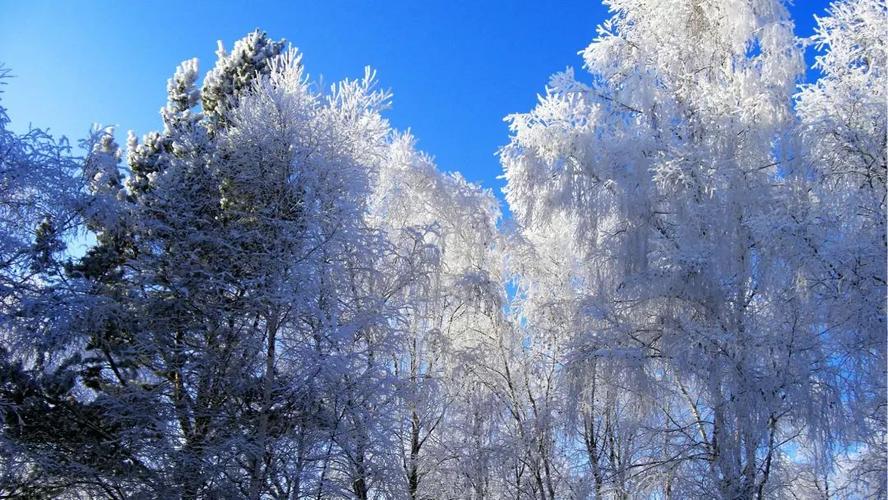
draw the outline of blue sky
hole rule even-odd
[[[599,0],[546,2],[502,1],[301,1],[261,2],[85,1],[0,0],[0,59],[17,77],[8,81],[1,98],[18,130],[30,123],[75,140],[84,137],[92,123],[117,126],[121,140],[130,128],[140,135],[159,126],[158,110],[165,102],[165,82],[180,61],[198,56],[202,72],[212,66],[217,39],[230,48],[234,41],[258,26],[274,38],[285,38],[302,51],[309,74],[329,82],[362,75],[364,65],[374,66],[382,86],[394,91],[393,108],[386,114],[396,127],[413,129],[420,147],[436,157],[440,169],[461,171],[468,179],[501,192],[500,167],[494,152],[509,140],[504,115],[530,110],[551,73],[582,64],[577,53],[595,37],[595,26],[608,16]],[[826,0],[798,1],[791,7],[800,37],[812,34],[814,13],[823,14]]]

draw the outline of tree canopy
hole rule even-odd
[[[697,498],[885,498],[888,491],[886,348],[886,6],[884,0],[836,0],[809,42],[796,38],[784,1],[609,0],[611,15],[582,54],[585,74],[570,69],[552,76],[534,109],[506,117],[511,131],[500,152],[509,218],[491,191],[438,168],[410,134],[394,129],[384,117],[392,95],[379,87],[373,70],[323,89],[306,74],[300,51],[257,30],[225,50],[221,41],[214,66],[202,77],[196,59],[184,61],[169,79],[161,129],[118,146],[112,129],[95,128],[80,156],[39,128],[17,135],[0,108],[0,498],[560,499]],[[802,85],[804,43],[816,45],[818,80]]]

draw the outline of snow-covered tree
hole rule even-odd
[[[240,496],[341,495],[348,490],[365,499],[373,486],[382,452],[379,405],[386,400],[388,326],[380,312],[380,300],[372,295],[381,241],[364,221],[371,182],[387,148],[388,124],[378,115],[388,96],[372,88],[372,78],[340,84],[324,95],[313,89],[304,75],[298,54],[256,32],[237,44],[233,56],[222,55],[204,90],[214,116],[199,113],[196,61],[185,61],[168,84],[169,102],[162,110],[165,130],[131,142],[128,158],[133,173],[124,186],[118,171],[119,152],[107,134],[96,143],[84,169],[93,202],[86,220],[98,241],[68,272],[80,285],[82,310],[71,317],[70,326],[85,342],[66,362],[71,366],[67,396],[98,415],[90,424],[118,448],[85,455],[57,457],[76,464],[52,472],[72,478],[77,469],[96,479],[79,490],[113,495]],[[268,58],[262,65],[249,52],[255,48]]]
[[[59,275],[57,256],[66,246],[64,241],[77,226],[80,220],[78,216],[80,185],[77,174],[80,165],[73,155],[66,139],[55,140],[46,130],[31,128],[21,135],[13,131],[6,108],[0,103],[0,302],[6,307],[13,307],[13,303],[23,298],[16,294],[41,285],[38,274]],[[9,70],[0,65],[0,86],[5,85]],[[13,308],[0,312],[0,322],[6,323]]]
[[[462,479],[457,471],[471,468],[453,442],[456,435],[464,431],[456,417],[467,397],[465,364],[477,354],[474,350],[478,328],[503,301],[498,256],[501,249],[496,223],[499,217],[499,210],[492,194],[466,181],[459,174],[444,174],[438,171],[430,157],[416,151],[410,135],[395,135],[381,169],[371,200],[371,218],[381,228],[391,245],[389,257],[381,266],[389,278],[385,296],[394,313],[392,321],[401,338],[392,363],[399,383],[396,430],[403,478],[397,482],[411,499],[436,497],[446,491],[457,491]]]
[[[47,432],[57,433],[64,439],[71,436],[66,428],[54,426],[53,399],[66,391],[67,372],[58,368],[59,359],[53,354],[69,346],[72,340],[64,325],[72,295],[66,282],[63,262],[69,241],[78,233],[85,201],[78,172],[82,165],[81,159],[73,155],[66,139],[55,139],[45,130],[30,127],[26,133],[13,132],[6,108],[0,103],[0,419],[0,497],[50,496],[62,483],[42,468],[42,461],[48,457],[43,442]],[[0,65],[0,86],[10,72]]]
[[[797,244],[811,253],[806,265],[814,309],[840,379],[842,400],[847,403],[844,425],[832,430],[850,456],[838,458],[836,487],[847,487],[874,498],[885,497],[888,456],[886,449],[886,313],[885,302],[886,276],[886,178],[887,81],[885,28],[888,16],[885,2],[880,0],[834,1],[825,17],[819,18],[814,42],[821,52],[814,67],[823,75],[813,84],[805,85],[796,97],[804,159],[799,174],[807,179],[811,209],[792,216],[808,223]],[[822,455],[818,461],[822,473],[829,473],[831,464]],[[833,451],[845,455],[840,447]]]
[[[563,319],[579,316],[570,335],[573,365],[611,366],[604,380],[624,382],[621,390],[660,404],[630,404],[651,415],[622,416],[621,426],[634,420],[654,429],[662,442],[662,449],[632,450],[647,455],[630,472],[656,477],[661,495],[749,498],[775,495],[778,484],[768,480],[780,464],[785,444],[801,433],[821,435],[839,420],[839,377],[809,298],[802,265],[812,256],[798,244],[798,186],[791,172],[792,93],[803,66],[785,7],[778,1],[732,2],[656,1],[609,1],[614,16],[600,27],[599,36],[582,54],[592,79],[585,84],[568,71],[554,76],[533,112],[510,117],[513,141],[501,151],[508,184],[505,195],[525,237],[537,250],[534,262],[554,261],[567,275],[552,287],[550,269],[523,275],[524,310],[529,325],[544,325],[546,313]],[[562,237],[560,247],[547,242]]]
[[[886,495],[886,137],[885,0],[837,0],[817,22],[818,80],[800,87],[804,49],[782,0],[608,0],[611,15],[582,54],[587,74],[557,73],[532,111],[507,117],[512,137],[500,153],[511,220],[504,221],[494,194],[454,173],[443,173],[409,133],[396,132],[383,116],[391,95],[377,88],[374,72],[322,89],[308,78],[299,51],[256,30],[224,51],[202,81],[196,59],[184,61],[169,80],[161,130],[128,139],[125,155],[110,129],[94,129],[81,159],[40,129],[17,135],[0,107],[0,496],[32,498],[530,499],[729,498],[882,498]]]

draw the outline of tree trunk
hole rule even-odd
[[[265,369],[262,385],[262,405],[257,432],[249,497],[252,500],[258,500],[263,489],[264,475],[263,467],[268,452],[267,447],[267,440],[269,420],[269,415],[271,407],[276,351],[276,336],[279,325],[278,312],[274,311],[268,319],[267,328],[267,347]]]

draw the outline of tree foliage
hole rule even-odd
[[[533,110],[509,116],[510,140],[500,151],[511,219],[504,221],[494,194],[456,174],[442,173],[410,134],[394,130],[383,116],[391,94],[378,88],[373,71],[322,89],[307,76],[299,51],[256,30],[224,51],[201,82],[197,59],[184,61],[167,83],[168,102],[160,111],[163,128],[118,147],[111,129],[95,129],[80,158],[40,129],[14,134],[4,108],[0,115],[0,496],[27,498],[472,498],[883,498],[886,493],[886,216],[885,1],[839,0],[817,22],[818,80],[801,86],[803,44],[782,1],[611,0],[611,15],[582,54],[586,76],[569,69],[553,76]]]

